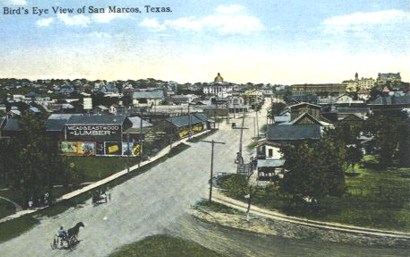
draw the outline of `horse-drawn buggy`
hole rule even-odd
[[[108,201],[108,196],[106,192],[104,191],[94,191],[92,195],[92,203],[94,206],[103,203],[107,203]]]
[[[65,231],[62,226],[56,235],[55,235],[53,240],[51,244],[51,248],[54,249],[69,249],[79,243],[78,236],[78,232],[79,234],[80,227],[84,227],[84,223],[80,222],[75,225],[75,226]]]

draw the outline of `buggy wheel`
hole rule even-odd
[[[69,238],[68,242],[68,246],[69,248],[76,244],[78,241],[76,236],[73,236]]]
[[[58,239],[58,238],[55,237],[50,245],[52,250],[59,248],[58,247],[58,242],[59,244]]]

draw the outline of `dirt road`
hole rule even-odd
[[[0,245],[1,256],[37,256],[41,257],[52,256],[106,256],[122,245],[137,241],[147,236],[164,232],[169,227],[175,225],[182,216],[190,212],[191,206],[201,199],[208,197],[208,182],[210,174],[211,144],[203,142],[191,144],[190,148],[153,168],[149,171],[134,178],[111,190],[112,202],[93,207],[90,200],[85,204],[76,208],[72,208],[55,217],[42,219],[40,224],[18,237]],[[240,129],[231,129],[229,121],[219,125],[219,131],[211,136],[206,140],[224,141],[225,145],[215,145],[214,172],[236,172],[236,166],[234,162],[239,146]],[[59,250],[51,250],[50,244],[54,235],[62,224],[66,229],[80,221],[86,225],[80,232],[79,237],[81,241],[73,251]],[[244,159],[248,161],[250,156],[246,151],[246,146],[255,132],[248,128],[243,134],[244,150]],[[252,128],[254,119],[250,117],[255,113],[249,113],[249,118],[245,119],[245,126]],[[241,124],[240,119],[236,118],[236,123]],[[262,127],[262,121],[258,124]]]

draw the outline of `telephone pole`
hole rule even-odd
[[[213,141],[201,141],[203,142],[210,143],[212,144],[211,151],[211,159],[210,176],[210,184],[209,199],[209,203],[213,202],[212,201],[212,197],[213,179],[213,169],[214,151],[214,145],[217,144],[225,144],[225,142],[220,142],[212,140]]]

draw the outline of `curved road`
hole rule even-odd
[[[53,256],[107,256],[120,246],[140,240],[147,236],[162,233],[169,233],[193,240],[207,247],[230,256],[408,256],[406,251],[398,249],[374,249],[324,243],[319,243],[281,239],[277,237],[262,236],[240,231],[227,229],[197,221],[190,216],[191,206],[201,199],[208,197],[208,184],[210,167],[211,147],[209,143],[200,142],[191,144],[190,148],[160,164],[148,171],[116,187],[111,190],[112,202],[93,207],[90,200],[85,204],[76,208],[72,208],[57,216],[49,218],[44,217],[39,224],[31,230],[14,239],[0,244],[0,253],[1,257],[28,256],[42,257]],[[236,172],[236,166],[234,162],[239,146],[240,129],[230,129],[230,123],[219,124],[219,131],[205,140],[225,141],[224,145],[215,144],[214,172]],[[84,222],[85,226],[80,232],[79,237],[81,241],[72,251],[62,250],[51,250],[50,243],[60,224],[68,228],[80,221]],[[250,159],[246,147],[254,133],[254,113],[249,113],[244,125],[250,129],[244,130],[243,146],[245,161]],[[266,110],[259,117],[260,127],[265,122]],[[235,119],[236,124],[241,124],[241,119]]]
[[[106,256],[122,245],[137,241],[147,236],[163,232],[169,227],[175,224],[180,217],[189,212],[192,205],[202,198],[207,198],[209,193],[208,184],[210,173],[211,144],[202,142],[191,144],[190,148],[160,164],[148,171],[116,187],[111,190],[112,201],[95,207],[91,206],[91,201],[77,208],[72,208],[57,216],[49,218],[44,217],[39,225],[18,237],[0,245],[1,256],[64,256],[68,255],[83,256]],[[224,141],[223,145],[215,144],[214,167],[214,172],[236,172],[236,166],[234,160],[239,149],[240,129],[231,129],[230,123],[224,122],[219,125],[219,131],[210,136],[206,140]],[[72,252],[61,250],[51,250],[50,243],[59,226],[63,225],[66,229],[81,221],[86,225],[80,232],[79,237],[81,241]],[[246,129],[243,135],[243,152],[245,161],[249,160],[250,155],[246,151],[246,146],[255,132],[251,129]],[[253,128],[253,118],[246,118],[245,127]],[[237,118],[235,122],[241,125],[241,120]],[[263,125],[260,120],[259,125]]]

